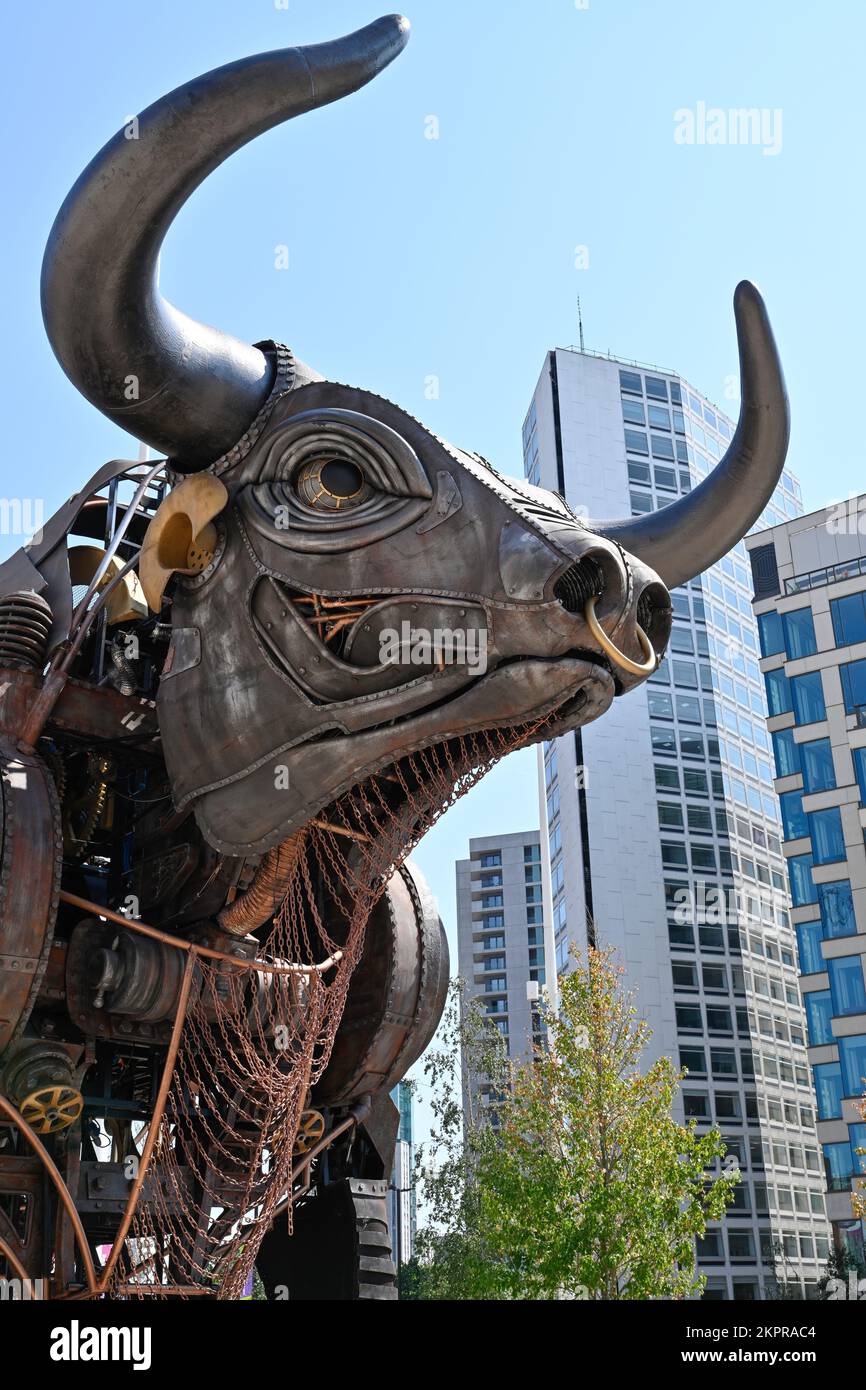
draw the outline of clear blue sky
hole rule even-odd
[[[275,130],[232,158],[193,198],[170,235],[162,260],[161,288],[180,308],[249,340],[277,336],[329,377],[370,387],[392,398],[457,444],[479,450],[505,472],[521,473],[520,425],[547,348],[577,341],[576,296],[581,295],[587,346],[677,369],[720,404],[736,358],[730,298],[739,278],[754,278],[764,291],[782,350],[793,409],[792,467],[802,480],[807,510],[866,487],[850,402],[859,396],[863,286],[862,76],[866,15],[862,0],[725,0],[591,0],[584,11],[571,0],[405,0],[414,31],[406,53],[362,93]],[[2,495],[42,494],[48,514],[107,457],[136,453],[136,445],[77,396],[55,363],[42,332],[38,298],[40,257],[55,211],[80,169],[124,119],[187,78],[248,53],[335,37],[387,11],[361,0],[167,0],[125,7],[116,0],[44,1],[6,9],[3,119],[5,436]],[[499,768],[431,833],[417,856],[431,880],[453,939],[453,861],[465,854],[468,836],[537,825],[533,755],[525,752]],[[702,101],[710,107],[782,110],[782,151],[674,143],[674,112]],[[290,270],[274,269],[274,247],[289,245]],[[573,267],[577,244],[589,247],[589,269]],[[439,400],[425,399],[425,378],[440,377]],[[425,119],[439,120],[440,139],[425,139]]]

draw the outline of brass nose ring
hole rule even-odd
[[[594,595],[587,600],[584,612],[585,619],[594,638],[613,662],[630,673],[638,675],[652,674],[657,668],[659,659],[647,635],[640,626],[636,624],[637,635],[646,658],[644,663],[636,662],[621,652],[604,631],[595,615],[595,609],[598,596]]]

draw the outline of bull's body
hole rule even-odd
[[[179,315],[159,298],[153,278],[161,239],[177,208],[211,168],[262,129],[364,84],[404,46],[406,22],[390,18],[335,44],[249,59],[201,78],[143,112],[136,142],[116,136],[84,174],[62,208],[46,251],[42,301],[51,342],[70,377],[99,408],[169,456],[171,465],[109,464],[0,570],[0,753],[3,763],[3,870],[0,886],[0,1255],[10,1275],[45,1276],[53,1260],[53,1292],[104,1287],[91,1252],[113,1242],[117,1259],[138,1201],[154,1204],[159,1164],[139,1179],[127,1160],[154,1158],[134,1123],[145,1122],[176,1150],[172,1198],[196,1216],[164,1257],[162,1288],[198,1283],[218,1207],[254,1227],[265,1286],[299,1297],[393,1296],[384,1208],[397,1122],[388,1094],[429,1041],[442,1009],[448,949],[428,891],[403,856],[459,782],[515,743],[553,736],[595,718],[655,668],[670,635],[669,590],[723,554],[758,517],[784,463],[788,407],[761,297],[747,284],[737,291],[744,408],[731,450],[705,485],[658,517],[591,526],[578,520],[560,497],[499,477],[482,458],[444,443],[396,406],[366,391],[323,381],[278,344],[242,345]],[[283,1204],[303,1198],[291,1244],[284,1223],[263,1234],[274,1208],[259,1176],[240,1201],[227,1139],[219,1176],[184,1161],[178,1127],[163,1116],[182,1024],[199,983],[190,961],[249,983],[243,1027],[278,997],[299,1017],[313,1006],[312,974],[342,969],[358,946],[337,1034],[304,1059],[312,1080],[301,1124],[278,1130],[298,1159],[287,1171]],[[256,1123],[268,1108],[253,1084],[215,1092],[189,1079],[184,1114],[256,1155]],[[302,985],[272,943],[290,902],[294,943],[304,942]],[[179,1064],[195,1071],[194,1043]],[[270,1047],[275,1017],[258,1031]],[[386,824],[393,839],[374,860]]]

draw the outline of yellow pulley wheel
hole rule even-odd
[[[79,1091],[67,1085],[59,1084],[39,1087],[24,1098],[19,1107],[22,1118],[39,1134],[55,1133],[68,1127],[78,1119],[83,1109],[83,1097]]]
[[[319,1112],[309,1108],[301,1113],[298,1129],[292,1153],[297,1156],[303,1156],[323,1137],[325,1130],[325,1117]]]
[[[644,675],[653,674],[659,663],[659,659],[648,637],[641,627],[636,624],[636,630],[645,658],[644,663],[639,663],[628,657],[615,645],[601,626],[595,615],[597,596],[593,596],[588,599],[584,614],[588,626],[594,638],[613,662],[623,669],[633,674]]]

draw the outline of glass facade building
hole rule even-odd
[[[458,949],[458,972],[469,998],[477,1000],[485,1016],[498,1029],[512,1057],[524,1060],[545,1039],[540,1010],[541,999],[552,972],[547,964],[552,958],[548,887],[543,870],[539,831],[470,839],[468,859],[458,861],[456,868]],[[484,1092],[483,1078],[468,1075],[464,1058],[464,1104],[474,1104]]]
[[[827,1190],[827,1206],[836,1243],[866,1272],[866,1226],[853,1215],[851,1192],[866,1181],[866,1123],[862,1112],[866,1075],[866,699],[866,497],[780,524],[749,541],[763,674],[767,690],[776,787],[781,809],[811,1066]]]
[[[707,1297],[749,1299],[776,1295],[780,1284],[805,1293],[815,1287],[829,1249],[815,1108],[806,1055],[806,1019],[797,984],[796,951],[783,846],[782,812],[774,788],[774,750],[767,728],[767,706],[747,549],[743,542],[711,569],[672,593],[674,620],[667,657],[647,684],[615,703],[600,721],[543,747],[542,839],[550,863],[552,927],[557,970],[568,970],[570,942],[614,945],[654,1033],[653,1048],[688,1069],[682,1092],[684,1117],[719,1126],[744,1178],[725,1222],[712,1226],[698,1247],[700,1269],[707,1275]],[[638,515],[667,506],[695,488],[727,450],[735,426],[729,417],[677,375],[589,353],[558,349],[548,355],[524,425],[524,464],[527,481],[561,492],[580,516]],[[786,472],[759,525],[766,526],[801,515],[799,483]],[[818,695],[808,681],[778,695],[809,713]],[[835,826],[824,820],[815,829],[831,853]],[[808,631],[792,625],[792,642],[808,647]],[[822,777],[821,752],[815,749],[814,776]]]

